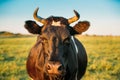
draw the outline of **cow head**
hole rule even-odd
[[[67,57],[69,54],[70,45],[71,35],[80,34],[85,31],[89,28],[89,23],[88,21],[78,22],[75,26],[71,27],[70,24],[78,20],[79,19],[79,15],[74,9],[75,16],[71,18],[67,19],[62,17],[56,17],[52,16],[45,19],[37,15],[38,9],[39,8],[37,8],[34,13],[33,15],[35,20],[43,24],[43,26],[39,26],[36,22],[32,21],[26,21],[25,26],[26,29],[31,33],[35,34],[39,34],[37,41],[40,45],[41,43],[42,48],[41,53],[37,53],[43,55],[42,58],[44,58],[42,62],[40,61],[41,59],[38,61],[44,64],[42,65],[44,66],[37,65],[43,68],[44,72],[44,73],[48,74],[52,76],[53,75],[60,75],[64,76],[66,72],[67,66]]]

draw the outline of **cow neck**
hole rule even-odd
[[[72,39],[75,49],[75,50],[78,55],[78,48],[75,42],[75,40],[73,36],[71,36],[71,41]]]

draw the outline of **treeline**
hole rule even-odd
[[[83,34],[83,36],[87,36],[98,37],[120,37],[120,35],[99,35],[93,34],[91,35],[87,34]]]
[[[0,31],[0,38],[13,37],[11,38],[16,37],[31,37],[35,35],[30,35],[18,33],[14,33],[6,31]]]

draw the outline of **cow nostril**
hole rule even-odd
[[[59,71],[62,71],[64,68],[61,64],[58,68]]]
[[[51,69],[50,65],[47,65],[47,70],[51,70]]]

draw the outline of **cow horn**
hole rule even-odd
[[[47,23],[45,22],[47,21],[43,18],[37,15],[37,11],[38,13],[39,8],[36,8],[36,9],[33,14],[34,19],[43,24]]]
[[[68,19],[68,23],[70,24],[78,20],[80,16],[78,12],[74,10],[75,16],[71,18]]]

